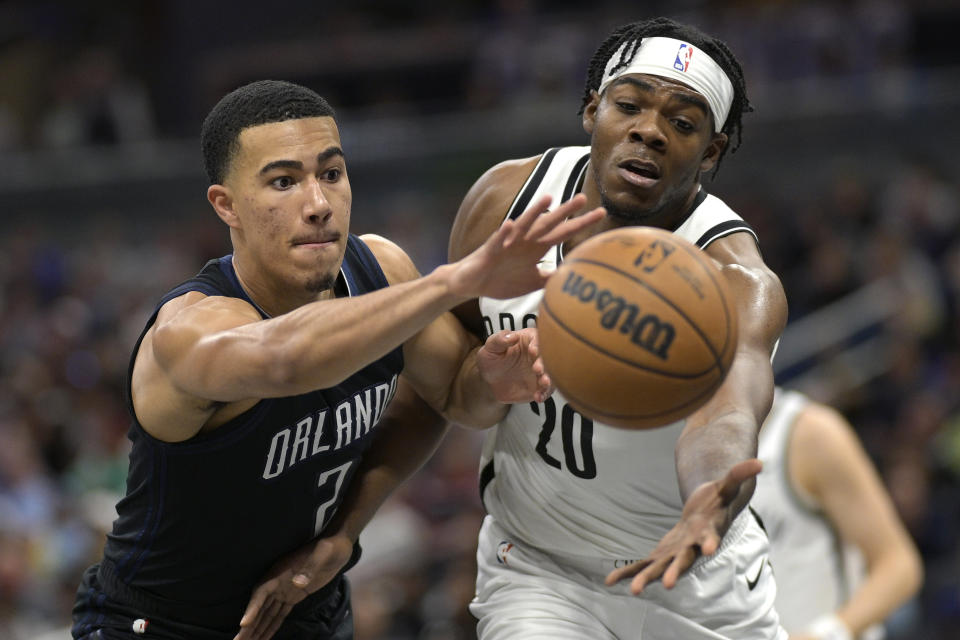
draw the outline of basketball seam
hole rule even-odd
[[[681,374],[641,364],[617,355],[598,344],[585,338],[580,332],[574,330],[560,319],[550,306],[545,297],[540,303],[551,319],[572,336],[604,355],[612,359],[635,368],[668,377],[682,380],[700,378],[717,368],[723,373],[722,367],[718,367],[716,362],[702,371],[688,374]]]
[[[676,412],[691,405],[699,406],[703,404],[702,397],[711,395],[716,391],[715,387],[705,390],[685,402],[674,406],[669,409],[651,413],[612,413],[602,408],[580,399],[574,394],[568,393],[562,389],[559,389],[566,399],[576,405],[579,404],[588,414],[593,413],[600,416],[617,419],[650,419]],[[686,416],[677,419],[685,419]],[[603,419],[598,419],[602,423]]]
[[[720,355],[725,352],[730,333],[730,319],[724,296],[719,296],[724,308],[727,329],[723,348],[719,353],[702,329],[678,306],[653,286],[618,268],[592,259],[579,258],[567,263],[569,265],[580,263],[589,264],[603,268],[619,274],[633,281],[646,289],[671,308],[686,321],[689,327],[697,333],[713,357],[714,364],[704,371],[709,371],[715,367],[724,372]],[[716,289],[720,290],[712,275],[708,273]]]
[[[726,322],[727,331],[723,347],[720,351],[720,355],[725,354],[733,337],[730,330],[731,324],[732,313],[728,306],[728,302],[725,296],[721,295],[720,299],[723,305]],[[721,289],[714,274],[708,269],[705,269],[706,273],[713,283],[716,289],[720,291]],[[690,248],[682,245],[677,245],[689,255],[694,255]],[[706,255],[707,259],[711,257],[707,255],[704,248],[697,247],[695,250],[702,254]],[[721,371],[724,371],[722,364],[722,360],[718,355],[718,360],[717,364]],[[747,227],[756,240],[756,234],[747,224]],[[699,260],[700,255],[694,256]]]

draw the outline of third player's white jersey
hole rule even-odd
[[[628,559],[645,557],[678,520],[682,509],[673,450],[684,425],[682,421],[655,430],[629,431],[590,421],[569,406],[557,391],[545,403],[514,404],[502,422],[487,433],[481,463],[481,489],[486,509],[502,526],[527,543],[553,553],[580,556]],[[516,217],[535,199],[548,192],[556,205],[567,200],[580,190],[588,167],[589,147],[548,149],[515,200],[507,217]],[[704,248],[713,240],[737,232],[753,233],[749,226],[719,199],[701,191],[690,215],[674,233]],[[534,326],[542,290],[511,300],[480,299],[480,309],[488,332]],[[560,246],[549,249],[540,267],[553,271],[562,259]]]
[[[797,392],[777,388],[773,405],[760,432],[758,456],[764,464],[751,504],[761,517],[770,537],[770,559],[777,581],[776,607],[781,618],[781,623],[790,633],[799,633],[818,617],[836,611],[862,579],[864,565],[861,554],[854,548],[843,545],[836,531],[812,498],[799,491],[791,481],[787,455],[791,436],[798,415],[809,403],[807,397]],[[860,636],[864,640],[882,638],[882,627],[875,627]]]

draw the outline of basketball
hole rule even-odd
[[[554,385],[574,408],[591,419],[625,429],[653,429],[683,418],[704,404],[722,383],[732,363],[737,343],[737,318],[730,291],[717,266],[709,256],[693,244],[668,231],[651,227],[628,227],[600,233],[576,247],[547,281],[537,320],[541,357]]]

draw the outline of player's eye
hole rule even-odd
[[[629,113],[633,113],[639,110],[637,106],[632,103],[620,101],[616,102],[616,104],[619,109],[625,112]]]
[[[683,119],[674,119],[674,125],[681,131],[686,132],[690,132],[695,129],[694,125],[688,121]]]
[[[330,182],[336,182],[340,178],[342,174],[342,170],[338,167],[334,167],[325,171],[323,175],[324,179]]]
[[[270,184],[274,187],[281,190],[286,190],[292,187],[295,183],[292,177],[288,176],[281,176],[271,180]]]

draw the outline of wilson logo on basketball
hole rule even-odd
[[[581,303],[592,306],[601,314],[599,320],[600,326],[609,331],[616,330],[625,335],[629,334],[631,342],[663,360],[667,360],[669,356],[668,352],[676,335],[676,331],[672,324],[662,320],[654,314],[642,314],[638,306],[613,293],[609,289],[601,288],[593,281],[574,271],[570,271],[562,287],[562,292],[577,299]]]
[[[611,229],[583,241],[569,253],[548,280],[538,306],[537,328],[543,366],[568,405],[591,420],[626,429],[652,429],[685,418],[708,400],[723,381],[736,353],[738,333],[736,308],[726,278],[715,260],[693,243],[669,231],[644,225]]]

